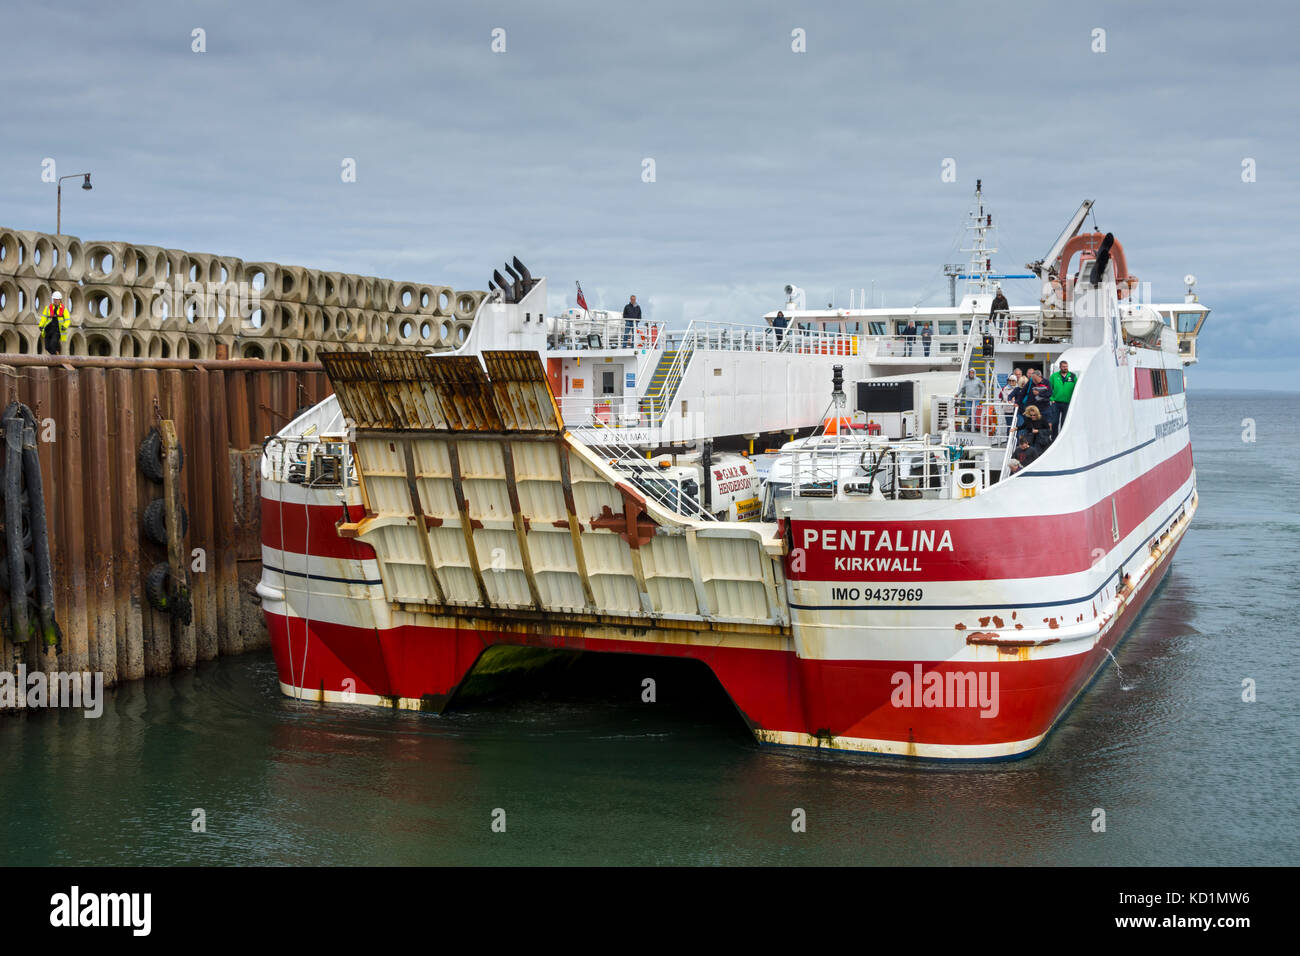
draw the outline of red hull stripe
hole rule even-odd
[[[1108,554],[1115,546],[1112,522],[1112,501],[1121,541],[1139,527],[1160,505],[1178,491],[1192,474],[1191,446],[1186,447],[1090,507],[1074,513],[1016,517],[958,519],[939,522],[801,521],[793,522],[793,550],[786,563],[789,578],[819,581],[912,581],[925,582],[1037,578],[1083,572],[1094,566],[1097,554]],[[799,559],[803,567],[794,570]]]
[[[261,541],[264,547],[317,557],[362,560],[375,558],[375,552],[371,546],[338,535],[336,526],[344,517],[343,505],[287,503],[268,497],[262,497]],[[310,527],[308,527],[308,511],[310,507]]]
[[[1134,548],[1116,570],[1091,593],[1071,599],[1001,605],[997,607],[1012,609],[1027,609],[1045,607],[1058,607],[1090,601],[1103,591],[1118,577],[1121,568],[1128,566],[1139,553],[1146,549],[1150,542],[1168,526],[1182,510],[1195,492],[1194,487],[1167,513],[1156,529]],[[938,605],[924,604],[923,609],[929,611],[941,610],[945,611],[984,610],[990,606],[986,602],[978,605]],[[807,605],[790,602],[790,608],[802,610],[820,610],[845,611],[844,604],[820,605]],[[891,606],[872,604],[872,611],[900,610],[913,611],[919,609],[917,604]]]

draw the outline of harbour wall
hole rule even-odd
[[[57,651],[36,638],[19,642],[9,625],[11,594],[0,591],[4,624],[0,647],[0,669],[102,673],[106,685],[191,667],[200,662],[268,645],[254,586],[260,577],[259,474],[262,441],[331,390],[319,363],[0,355],[3,406],[21,401],[33,411],[49,542],[55,615],[63,636]],[[189,567],[193,620],[184,625],[175,614],[156,610],[146,598],[146,577],[169,553],[145,534],[145,515],[150,503],[163,496],[163,485],[149,479],[136,458],[143,441],[164,420],[173,420],[184,458],[180,473],[180,498],[189,518],[182,544]]]

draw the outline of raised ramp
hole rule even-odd
[[[482,366],[474,356],[432,356],[398,352],[332,353],[321,356],[345,416],[355,427],[353,456],[366,514],[340,526],[340,534],[357,537],[375,549],[387,598],[398,609],[460,616],[552,620],[564,625],[690,622],[695,628],[789,633],[789,614],[784,598],[783,545],[773,525],[689,521],[648,500],[593,452],[567,435],[538,354],[530,351],[484,352]]]

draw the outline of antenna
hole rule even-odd
[[[972,246],[960,250],[972,254],[965,278],[967,282],[966,292],[985,292],[989,291],[992,272],[991,255],[999,249],[987,246],[987,235],[993,228],[991,213],[986,213],[982,193],[982,180],[977,179],[975,195],[975,204],[969,215],[970,221],[967,227],[973,234]],[[955,306],[955,281],[952,296]]]

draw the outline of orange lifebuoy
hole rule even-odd
[[[977,410],[976,415],[976,430],[981,431],[990,436],[995,435],[997,430],[997,415],[995,410],[990,404],[981,404]]]

